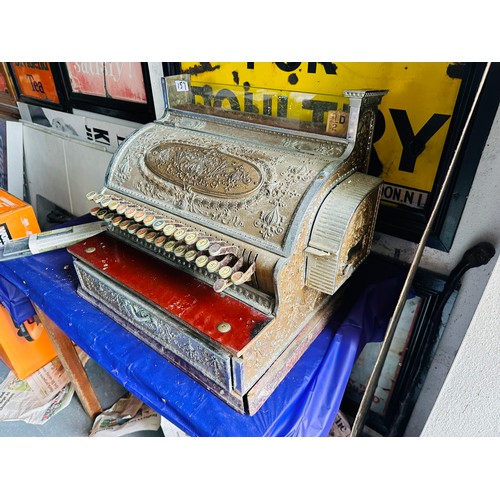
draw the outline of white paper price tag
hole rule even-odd
[[[180,92],[184,92],[189,91],[189,86],[188,82],[181,80],[175,80],[176,90]]]

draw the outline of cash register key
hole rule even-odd
[[[188,251],[187,251],[184,257],[187,262],[190,262],[194,261],[199,253],[199,252],[193,249]]]
[[[206,255],[201,255],[195,259],[195,264],[199,267],[201,268],[205,266],[209,261],[209,257]]]
[[[231,275],[231,281],[236,284],[237,283],[240,281],[243,275],[243,272],[241,271],[237,271]]]
[[[178,227],[171,223],[169,224],[168,224],[163,228],[163,232],[166,236],[170,236],[173,235],[177,228]]]
[[[97,214],[101,209],[102,211],[101,207],[97,206],[98,207],[95,207],[90,210],[90,214],[93,216],[97,216]]]
[[[165,251],[169,252],[173,252],[177,242],[173,240],[167,241],[164,246]]]
[[[158,219],[153,222],[152,227],[155,231],[162,231],[165,226],[167,222],[163,219]]]
[[[112,211],[107,211],[109,212],[105,215],[103,220],[108,223],[112,221],[112,220],[115,216],[115,213]]]
[[[142,222],[146,216],[146,212],[143,210],[139,210],[135,213],[134,218],[134,220],[137,222]]]
[[[145,237],[146,233],[148,233],[149,229],[145,227],[141,227],[136,233],[137,238],[141,239]]]
[[[186,252],[186,245],[179,245],[174,248],[174,255],[178,257],[182,257]]]
[[[142,221],[145,226],[148,227],[152,226],[156,219],[156,217],[152,214],[147,214]]]
[[[103,220],[105,215],[109,212],[108,211],[107,209],[102,209],[97,212],[96,217],[101,220]]]
[[[113,218],[111,222],[114,227],[118,226],[123,219],[124,218],[120,215],[118,215]]]
[[[149,243],[152,243],[155,238],[157,237],[158,233],[154,231],[149,231],[145,236],[145,241]]]
[[[225,279],[220,278],[218,279],[217,279],[213,285],[213,289],[218,293],[220,293],[230,286],[231,286],[232,282]]]
[[[225,242],[219,239],[218,239],[214,236],[204,236],[199,239],[196,243],[196,247],[200,250],[204,250],[208,249],[211,245],[218,244],[224,244]]]
[[[127,208],[127,209],[124,213],[124,215],[128,218],[133,218],[138,209],[136,208],[138,207],[131,206]]]
[[[198,239],[198,233],[194,231],[188,231],[185,236],[184,241],[187,243],[185,244],[191,245],[195,243]]]
[[[119,228],[122,230],[127,230],[130,225],[131,225],[132,221],[128,219],[124,219],[125,220],[121,220],[123,221],[119,223]]]
[[[98,193],[95,191],[91,191],[86,194],[86,196],[87,200],[92,201]]]
[[[128,206],[124,203],[120,203],[116,209],[116,212],[121,215],[125,213],[125,212],[128,208]]]
[[[212,245],[225,243],[221,240],[217,240],[214,236],[204,236],[197,240],[196,244],[196,248],[199,250],[206,250]]]
[[[234,265],[230,266],[231,265],[226,265],[220,268],[219,271],[219,276],[224,279],[229,278],[230,276],[241,268],[244,262],[242,258],[240,258]]]
[[[245,272],[239,271],[234,272],[231,276],[231,281],[236,285],[240,285],[250,280],[255,272],[255,265],[253,262],[252,264]]]
[[[225,256],[220,260],[215,259],[208,264],[207,265],[207,269],[211,272],[217,272],[222,268],[229,265],[229,264],[233,258],[233,256],[229,254]]]
[[[219,276],[224,279],[230,277],[232,273],[232,268],[229,266],[224,266],[220,268],[219,272]]]
[[[176,230],[173,234],[175,240],[179,241],[183,239],[186,234],[186,228],[182,228],[183,227],[176,229]]]
[[[209,261],[206,267],[207,267],[207,269],[210,273],[214,273],[218,271],[218,270],[221,266],[221,261],[215,260],[216,259]]]
[[[199,250],[206,250],[210,246],[210,242],[208,238],[202,237],[204,238],[200,238],[196,243],[196,248]]]
[[[163,247],[165,243],[167,238],[163,235],[159,235],[161,236],[156,237],[154,241],[154,245],[159,248]]]
[[[137,223],[134,223],[129,226],[128,225],[127,232],[130,234],[134,234],[142,227],[141,225]]]
[[[114,199],[113,199],[109,202],[108,207],[109,209],[115,211],[118,206],[121,203],[118,200]]]
[[[99,205],[101,201],[104,196],[105,195],[99,194],[98,194],[94,196],[93,200],[95,203],[99,203]]]
[[[104,195],[100,202],[100,203],[103,208],[108,207],[110,202],[112,201],[112,199],[110,195]]]

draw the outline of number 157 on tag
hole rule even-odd
[[[189,83],[186,81],[181,80],[177,80],[175,81],[176,89],[177,91],[182,92],[189,91]]]

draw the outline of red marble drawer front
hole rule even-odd
[[[106,233],[102,233],[67,248],[70,253],[136,293],[164,309],[168,314],[213,339],[235,354],[243,349],[256,334],[269,322],[271,318],[234,298],[214,291],[211,286],[149,255],[119,241]],[[230,330],[222,334],[218,329],[222,323],[230,326]],[[89,253],[88,248],[96,249]]]

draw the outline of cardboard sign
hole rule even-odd
[[[10,64],[18,84],[21,95],[48,102],[55,104],[59,104],[60,100],[58,95],[54,78],[49,62],[14,62]]]
[[[147,99],[141,63],[137,62],[67,62],[66,64],[73,92],[77,93],[140,103],[147,103]]]

